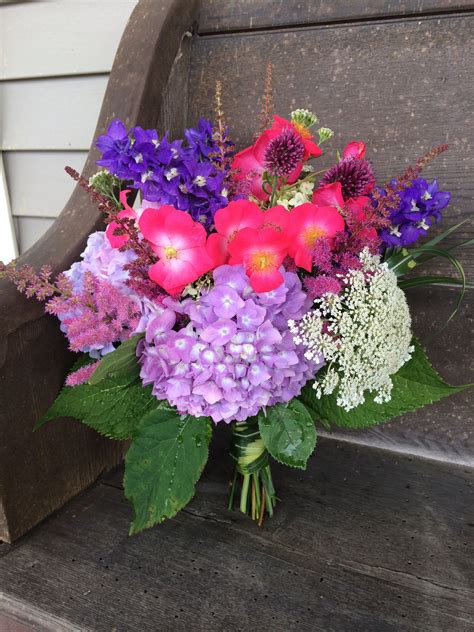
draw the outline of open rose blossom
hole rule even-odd
[[[190,283],[196,280],[202,275],[213,267],[213,261],[206,248],[206,232],[204,227],[192,219],[189,215],[170,206],[163,206],[158,209],[146,208],[139,221],[140,229],[143,235],[150,243],[153,250],[159,257],[159,261],[149,268],[149,277],[166,290],[171,295],[180,293]]]
[[[106,236],[110,244],[114,248],[120,248],[128,241],[129,237],[127,234],[115,234],[118,229],[120,229],[120,225],[116,221],[112,221],[106,228]],[[137,214],[128,204],[127,199],[127,195],[131,190],[124,190],[120,192],[120,201],[124,207],[124,209],[118,213],[118,218],[124,218],[137,219]]]
[[[279,269],[287,253],[288,244],[286,235],[279,231],[268,228],[259,229],[245,228],[239,232],[229,245],[229,251],[231,255],[230,265],[243,264],[245,271],[249,278],[252,289],[256,292],[268,292],[277,288],[283,283],[283,277]]]
[[[305,269],[310,273],[312,269],[312,254],[318,238],[333,238],[339,232],[344,231],[344,221],[340,213],[336,208],[327,206],[318,206],[308,203],[295,208],[291,213],[292,224],[290,230],[291,231],[290,238],[289,253],[293,258],[297,266]]]

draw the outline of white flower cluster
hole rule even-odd
[[[284,188],[279,191],[279,197],[276,203],[279,205],[284,206],[288,211],[300,205],[311,202],[314,188],[314,182],[305,181],[301,181],[296,183],[286,190]]]
[[[342,278],[343,289],[339,295],[328,293],[315,301],[316,309],[309,312],[298,322],[290,321],[289,326],[294,336],[294,343],[308,347],[305,356],[310,359],[322,353],[327,363],[327,370],[319,381],[315,381],[314,386],[318,398],[331,393],[337,388],[337,404],[347,411],[365,402],[364,391],[376,392],[375,401],[379,403],[391,400],[392,381],[390,376],[398,371],[409,359],[413,350],[411,343],[411,319],[404,292],[398,287],[396,275],[366,249],[359,255],[363,266],[358,270],[352,270]]]

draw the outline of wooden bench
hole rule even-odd
[[[469,477],[473,463],[472,394],[466,392],[386,425],[362,432],[338,432],[321,441],[308,474],[285,472],[278,480],[283,502],[273,523],[260,532],[242,518],[224,512],[226,459],[223,454],[211,463],[195,502],[175,521],[129,540],[125,535],[128,512],[115,476],[107,477],[15,545],[0,545],[3,607],[9,618],[42,629],[232,629],[254,624],[264,629],[409,630],[464,630],[473,614],[472,572],[466,552],[473,539],[468,535]],[[413,3],[376,0],[288,0],[279,3],[266,0],[141,0],[128,22],[111,74],[95,135],[102,133],[115,115],[131,125],[169,129],[174,137],[204,114],[211,116],[215,80],[222,80],[226,115],[239,148],[251,142],[267,60],[273,61],[276,111],[284,116],[297,106],[313,109],[323,124],[337,131],[333,148],[355,138],[365,139],[380,181],[398,172],[431,146],[447,141],[451,148],[429,170],[454,197],[443,227],[472,213],[474,158],[472,147],[474,85],[470,74],[474,51],[474,2],[466,0],[422,0]],[[70,419],[31,433],[35,421],[54,400],[72,360],[56,321],[6,283],[0,281],[0,540],[14,541],[122,460],[123,445],[105,439]],[[419,290],[411,295],[416,334],[426,343],[433,362],[446,379],[456,384],[472,380],[472,293],[467,295],[462,311],[440,337],[429,340],[432,330],[449,315],[457,289]],[[78,187],[53,227],[20,261],[36,266],[49,262],[59,272],[79,257],[89,233],[99,225],[99,213]],[[467,273],[474,277],[473,255],[466,250],[460,254]],[[92,147],[83,175],[94,173],[97,153]],[[472,237],[472,225],[466,224],[458,238]],[[131,617],[136,608],[142,609],[141,620]],[[330,156],[319,159],[322,166],[330,163]],[[126,601],[127,585],[135,596]]]

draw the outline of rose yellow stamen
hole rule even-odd
[[[175,247],[171,246],[167,246],[164,248],[164,252],[167,259],[172,259],[177,257],[178,253],[177,249]]]
[[[275,260],[275,254],[270,252],[261,251],[252,254],[250,264],[252,271],[256,272],[263,271],[274,266]]]
[[[326,236],[326,231],[319,226],[313,225],[304,231],[303,235],[303,239],[306,246],[310,248],[314,246],[317,239]]]

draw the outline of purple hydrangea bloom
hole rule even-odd
[[[149,319],[145,338],[139,346],[142,382],[153,385],[153,394],[160,400],[166,400],[177,407],[178,411],[196,416],[209,416],[216,422],[242,421],[257,414],[264,407],[289,401],[300,393],[301,389],[323,364],[322,356],[318,361],[305,359],[303,348],[295,345],[287,324],[288,319],[300,319],[312,304],[302,289],[297,273],[282,271],[284,282],[281,287],[272,292],[257,294],[251,288],[243,267],[223,265],[214,271],[215,285],[195,300],[188,298],[179,302],[165,298],[165,307],[156,307],[156,316]],[[188,323],[176,332],[173,328],[177,320]]]
[[[404,247],[416,242],[422,237],[426,235],[433,222],[437,222],[442,218],[441,211],[449,204],[451,196],[450,192],[439,191],[437,180],[428,182],[421,177],[413,181],[411,185],[400,192],[399,197],[400,201],[398,207],[390,214],[391,227],[381,230],[380,235],[385,244],[390,247]]]
[[[186,145],[180,140],[170,141],[166,135],[160,139],[155,130],[145,130],[140,127],[134,127],[128,133],[122,122],[116,118],[110,125],[106,134],[99,137],[96,144],[103,154],[97,164],[104,167],[121,179],[126,180],[131,187],[141,190],[145,199],[162,205],[169,204],[180,210],[189,212],[196,221],[201,221],[207,228],[212,224],[214,212],[228,204],[227,195],[224,183],[226,172],[217,168],[210,158],[217,153],[217,147],[212,137],[212,123],[204,118],[200,120],[197,128],[191,128],[185,131]]]

